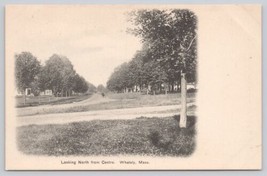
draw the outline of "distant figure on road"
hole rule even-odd
[[[103,96],[101,97],[105,97],[105,93],[100,94]]]

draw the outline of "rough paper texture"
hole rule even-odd
[[[6,97],[5,101],[6,111],[5,131],[6,135],[6,170],[12,170],[188,170],[261,169],[262,161],[262,118],[261,59],[261,5],[255,5],[7,5],[6,10],[5,23],[6,79]],[[94,156],[58,156],[28,155],[18,150],[17,145],[16,129],[18,124],[18,118],[14,95],[15,89],[15,70],[14,55],[25,50],[32,52],[41,52],[42,48],[37,48],[45,44],[52,46],[54,41],[49,41],[55,35],[61,35],[56,32],[59,24],[53,24],[54,17],[69,21],[73,20],[73,25],[65,26],[65,34],[75,32],[77,25],[80,25],[78,19],[90,18],[93,27],[96,20],[97,25],[106,24],[112,26],[112,18],[99,22],[103,17],[91,14],[108,13],[115,19],[117,14],[121,14],[135,9],[189,9],[198,17],[198,36],[197,40],[198,62],[198,90],[196,98],[197,111],[196,142],[196,147],[193,153],[188,157],[174,156],[140,156],[136,155]],[[132,46],[136,46],[135,39],[127,41],[121,45],[127,50],[125,55],[132,52]],[[65,161],[88,161],[90,164],[61,164]],[[88,70],[88,74],[95,74],[97,79],[102,79],[97,70]],[[23,35],[28,36],[27,39],[39,40],[41,44],[25,41]],[[101,61],[104,66],[117,61],[110,59]],[[120,164],[120,161],[133,161],[137,164]],[[98,38],[96,33],[95,42],[103,43],[104,38]],[[50,52],[50,56],[59,49],[55,48],[50,51],[42,51],[43,53]],[[83,60],[79,59],[75,64],[83,65]],[[139,164],[139,161],[145,161],[149,164]],[[37,21],[28,21],[30,16]],[[99,164],[92,164],[91,161],[99,161]],[[42,24],[50,19],[52,23]],[[68,50],[61,54],[68,56]],[[115,164],[102,163],[110,161]],[[51,30],[54,25],[55,33]],[[110,27],[112,31],[116,27]],[[67,38],[73,36],[61,36]],[[110,51],[114,53],[121,51]],[[116,25],[126,25],[117,23]]]

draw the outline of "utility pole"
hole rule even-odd
[[[194,37],[189,44],[189,45],[186,49],[181,43],[180,46],[183,52],[182,51],[181,55],[183,59],[183,68],[181,70],[181,107],[180,120],[179,124],[180,128],[186,128],[187,126],[187,101],[186,103],[187,97],[187,88],[186,71],[186,62],[185,53],[191,48],[192,44],[196,37],[195,35]]]
[[[180,118],[180,122],[179,124],[180,128],[186,128],[187,124],[187,102],[186,104],[187,96],[187,82],[185,77],[187,73],[181,72],[181,109]]]

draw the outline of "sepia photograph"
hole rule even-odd
[[[40,155],[112,155],[121,154],[169,156],[187,156],[194,152],[195,146],[195,128],[196,118],[194,113],[196,109],[195,100],[196,94],[197,44],[197,18],[194,13],[186,9],[150,10],[145,9],[133,11],[116,13],[99,12],[98,16],[102,19],[87,18],[75,24],[61,19],[52,21],[56,24],[60,24],[58,34],[48,42],[56,42],[45,46],[41,44],[33,46],[33,51],[23,51],[15,53],[16,107],[19,127],[17,127],[17,145],[19,150],[25,154]],[[62,27],[74,26],[78,29],[77,33],[66,32]],[[112,21],[113,25],[103,22],[102,18],[110,18],[112,14],[117,16]],[[41,58],[33,53],[39,54],[35,47],[42,48],[40,52]],[[54,52],[53,46],[59,47],[57,53],[49,53],[49,51]],[[121,23],[126,25],[115,25]],[[34,43],[39,41],[30,41]]]
[[[261,111],[260,100],[260,75],[257,71],[261,64],[260,39],[260,6],[232,6],[146,5],[7,5],[6,10],[6,159],[6,169],[15,170],[129,170],[170,169],[174,170],[185,169],[212,169],[216,168],[227,169],[259,169],[261,164],[261,148],[245,148],[244,152],[252,153],[254,160],[245,164],[246,158],[238,157],[236,164],[225,165],[233,155],[225,155],[227,150],[241,150],[237,147],[250,140],[252,145],[260,146]],[[252,104],[256,106],[245,119],[239,109],[248,107]],[[249,133],[254,140],[238,129],[247,125],[251,125]],[[225,147],[228,138],[232,142],[239,140],[235,145]],[[228,49],[227,45],[236,47],[231,54]],[[238,127],[234,128],[228,122],[232,119]],[[211,164],[218,153],[218,162]],[[255,123],[250,122],[251,116],[255,116]],[[219,132],[215,132],[217,127],[225,128]],[[225,39],[220,32],[225,29]],[[245,33],[240,33],[239,28],[245,29]],[[248,58],[237,65],[241,58]],[[248,65],[252,65],[250,72],[247,72]],[[251,17],[250,12],[253,17],[244,22],[247,16]],[[253,30],[255,37],[248,34]],[[221,152],[212,151],[215,147]],[[236,102],[244,102],[239,104],[230,104]],[[255,79],[251,79],[251,75],[255,75]],[[209,136],[216,140],[208,140]],[[211,19],[205,21],[205,16]],[[250,24],[256,24],[253,29]],[[215,36],[220,36],[214,41]],[[226,39],[227,43],[221,42]]]

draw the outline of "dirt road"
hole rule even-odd
[[[179,114],[180,105],[171,105],[167,106],[146,107],[132,108],[121,109],[103,110],[94,111],[80,112],[68,113],[46,114],[42,115],[26,116],[18,117],[17,125],[20,126],[34,124],[60,124],[73,122],[86,121],[94,120],[99,119],[97,120],[118,119],[132,119],[143,116],[146,117],[165,117]],[[194,105],[194,103],[188,103],[188,107]],[[193,115],[192,112],[188,112],[188,115]]]
[[[78,102],[76,102],[68,104],[47,105],[43,105],[31,107],[19,108],[18,114],[16,115],[21,116],[22,116],[30,114],[38,114],[43,111],[48,112],[54,109],[72,108],[75,107],[84,106],[92,104],[98,104],[106,102],[114,101],[113,99],[105,98],[104,98],[99,94],[94,94],[93,96],[85,100]]]
[[[171,116],[179,114],[180,110],[180,105],[176,105],[158,106],[152,105],[151,107],[147,107],[126,108],[120,109],[98,110],[93,110],[81,112],[61,113],[53,113],[53,109],[60,109],[64,108],[85,106],[93,104],[98,104],[115,101],[119,101],[117,100],[108,98],[108,97],[104,98],[99,94],[95,94],[88,99],[78,102],[69,104],[49,105],[44,105],[36,107],[31,107],[23,108],[19,109],[18,114],[17,121],[17,125],[20,126],[34,124],[58,124],[74,122],[83,121],[97,120],[118,119],[132,119],[137,118],[142,116],[147,117],[164,117]],[[194,105],[194,103],[187,103],[188,107]],[[192,115],[192,111],[188,111],[188,115]],[[52,112],[50,113],[41,113],[43,112]]]

